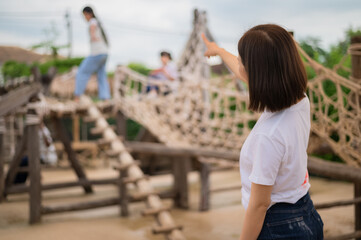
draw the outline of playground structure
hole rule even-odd
[[[145,89],[149,82],[147,78],[123,66],[118,66],[114,77],[113,100],[108,105],[118,117],[118,132],[124,132],[126,118],[130,118],[138,122],[163,144],[127,144],[123,142],[106,121],[101,111],[107,107],[92,103],[89,98],[83,97],[79,103],[67,102],[44,98],[40,101],[34,97],[41,91],[39,77],[36,73],[29,84],[8,92],[1,100],[0,116],[19,114],[26,116],[24,133],[7,173],[5,182],[3,175],[3,157],[0,157],[0,191],[9,194],[20,192],[30,192],[30,223],[40,222],[41,215],[67,211],[80,210],[112,205],[120,205],[122,216],[128,215],[127,207],[130,201],[144,201],[149,208],[143,213],[154,215],[159,226],[152,232],[165,234],[167,239],[185,239],[181,230],[182,226],[176,224],[169,213],[169,209],[163,207],[160,197],[172,197],[178,207],[187,208],[187,179],[191,158],[195,158],[200,162],[202,187],[200,210],[207,210],[209,206],[209,176],[212,171],[234,168],[239,156],[239,150],[259,115],[247,110],[248,96],[242,85],[230,75],[210,80],[209,68],[203,56],[204,48],[199,34],[204,32],[209,38],[213,39],[206,26],[206,17],[204,12],[195,12],[194,28],[178,63],[181,74],[181,85],[177,91],[166,95],[161,93],[168,91],[166,84],[160,86],[161,92],[156,99],[147,99],[144,95]],[[331,149],[345,161],[346,165],[325,162],[313,157],[309,157],[309,171],[318,175],[355,182],[355,198],[335,203],[317,204],[317,208],[331,207],[355,204],[355,232],[348,235],[340,236],[331,239],[340,239],[361,238],[361,87],[360,41],[355,38],[350,48],[353,65],[350,80],[336,74],[337,69],[330,70],[314,61],[299,49],[307,67],[314,69],[315,77],[309,80],[308,91],[312,114],[312,132],[329,145]],[[108,146],[107,154],[118,159],[119,164],[115,167],[120,173],[118,178],[92,181],[85,176],[65,132],[61,117],[71,115],[76,115],[95,123],[94,133],[100,133],[103,137],[98,143],[99,147]],[[40,179],[40,166],[36,136],[39,122],[38,112],[51,117],[59,138],[80,181],[42,186]],[[91,193],[93,184],[113,184],[119,187],[119,198],[107,199],[101,201],[63,206],[41,206],[41,191],[64,187],[83,186],[85,193]],[[130,154],[136,151],[170,156],[174,157],[174,184],[172,194],[155,193],[148,180]],[[30,175],[30,186],[16,186],[11,184],[17,171],[28,171]],[[29,169],[19,169],[19,162],[26,149],[28,149]],[[134,184],[139,191],[133,195],[127,192],[127,184]],[[325,92],[324,84],[332,84],[336,91],[331,95]],[[5,133],[6,128],[0,127],[0,135]]]

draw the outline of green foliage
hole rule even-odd
[[[48,61],[44,63],[37,63],[31,64],[21,63],[14,61],[6,61],[2,67],[2,71],[5,78],[14,78],[24,76],[29,76],[31,73],[31,68],[35,66],[39,67],[40,70],[42,74],[43,74],[47,73],[48,69],[53,66],[57,68],[58,73],[63,73],[68,71],[74,66],[78,66],[84,58],[72,58],[68,59],[56,59]]]
[[[326,51],[320,47],[320,39],[310,37],[300,41],[300,45],[303,50],[313,59],[327,67],[332,68],[341,61],[343,57],[347,54],[347,50],[350,44],[351,38],[357,35],[361,35],[361,27],[355,29],[350,27],[345,31],[344,40],[340,41],[336,44],[331,45],[329,51]],[[351,66],[351,61],[350,57],[347,57],[344,62],[343,66],[350,68]],[[343,70],[339,70],[338,72],[341,76],[348,77],[349,73]],[[308,71],[311,69],[306,69],[309,77],[314,75]]]
[[[30,76],[31,70],[30,72],[30,67],[25,63],[21,63],[14,61],[11,60],[4,63],[2,67],[2,71],[5,78],[14,78],[22,76]]]
[[[37,64],[40,68],[41,71],[44,75],[48,70],[49,68],[53,66],[57,68],[57,72],[59,73],[63,73],[68,72],[71,68],[75,66],[79,66],[82,61],[85,58],[70,58],[68,59],[57,59],[51,60],[42,64]]]
[[[132,62],[134,63],[130,63],[129,62],[128,67],[134,71],[135,71],[141,74],[148,76],[151,71],[151,69],[150,69],[144,65],[140,63],[136,63]]]

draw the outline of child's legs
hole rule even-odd
[[[99,62],[100,66],[97,72],[98,84],[98,95],[100,99],[108,99],[111,97],[110,94],[110,90],[109,85],[107,79],[106,70],[105,66],[106,66],[107,55],[103,54],[105,55],[99,55]]]
[[[90,77],[99,67],[99,65],[96,56],[89,56],[83,60],[78,69],[76,76],[75,89],[75,93],[74,91],[75,96],[79,96],[83,94],[86,88],[87,82],[89,81]]]

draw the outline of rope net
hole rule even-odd
[[[194,146],[235,151],[239,151],[242,145],[258,118],[260,114],[251,112],[247,108],[249,99],[246,91],[237,91],[236,80],[232,75],[213,79],[204,79],[197,74],[197,79],[188,74],[182,77],[181,85],[176,92],[168,93],[167,82],[159,83],[160,93],[156,98],[148,98],[144,90],[150,83],[148,78],[120,65],[116,70],[115,79],[114,97],[117,101],[117,106],[129,117],[140,123],[165,144],[176,146]],[[361,163],[361,85],[339,75],[337,71],[341,69],[343,64],[340,64],[332,70],[325,67],[311,59],[303,50],[299,48],[300,53],[305,61],[305,66],[310,69],[313,75],[309,80],[307,93],[310,99],[312,124],[311,131],[328,143],[334,152],[338,155],[348,164],[359,167]]]

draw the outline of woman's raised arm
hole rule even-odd
[[[224,49],[225,48],[220,48],[215,42],[211,42],[205,37],[204,33],[202,33],[202,37],[207,49],[204,55],[207,57],[215,56],[219,55],[222,59],[230,69],[236,76],[238,78],[247,83],[247,81],[241,77],[239,70],[239,65],[237,57]]]

